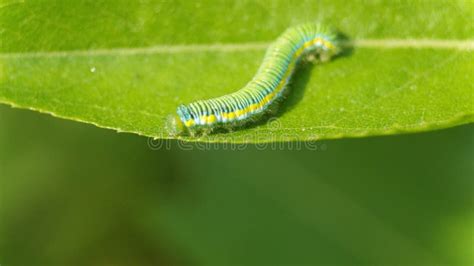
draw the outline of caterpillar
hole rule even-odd
[[[307,23],[287,29],[267,50],[262,63],[253,79],[241,89],[233,93],[208,100],[201,100],[186,104],[179,105],[175,115],[171,115],[168,119],[167,125],[170,135],[192,135],[207,134],[220,127],[232,129],[260,119],[268,111],[274,109],[273,105],[279,101],[284,95],[291,77],[299,61],[305,58],[311,58],[321,62],[326,62],[341,51],[336,32],[318,23]]]

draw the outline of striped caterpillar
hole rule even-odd
[[[168,118],[168,130],[171,135],[195,135],[211,133],[216,127],[232,129],[260,119],[266,112],[272,109],[274,104],[283,96],[295,68],[302,58],[312,58],[322,62],[328,61],[333,56],[339,53],[341,49],[335,32],[317,23],[308,23],[287,29],[267,50],[261,65],[253,79],[241,89],[236,92],[216,98],[179,105],[177,109],[177,115],[173,115]]]

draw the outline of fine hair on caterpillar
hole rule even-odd
[[[318,23],[307,23],[287,29],[267,50],[261,65],[253,78],[241,89],[233,93],[215,98],[178,105],[176,114],[168,116],[167,129],[170,135],[205,135],[218,132],[238,130],[243,127],[260,122],[275,112],[289,90],[288,88],[291,78],[301,61],[308,61],[314,63],[324,63],[341,52],[341,45],[336,32]]]

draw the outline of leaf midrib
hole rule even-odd
[[[264,50],[272,43],[268,42],[249,42],[247,43],[225,43],[203,44],[171,45],[158,45],[146,47],[122,48],[97,49],[83,50],[51,51],[16,52],[12,53],[0,53],[0,58],[40,58],[78,56],[92,56],[115,55],[124,56],[142,54],[167,54],[195,52],[232,52],[241,51]],[[474,49],[474,40],[457,40],[453,39],[449,40],[437,39],[359,39],[343,45],[365,48],[393,49],[400,48],[435,49],[449,49],[469,51]]]

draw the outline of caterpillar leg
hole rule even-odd
[[[206,127],[202,128],[202,129],[200,133],[200,135],[205,136],[210,135],[212,133],[213,129],[212,127]]]
[[[317,59],[316,55],[311,53],[312,54],[308,54],[307,58],[306,56],[306,61],[307,61],[314,64],[315,62],[316,64],[318,60]]]

